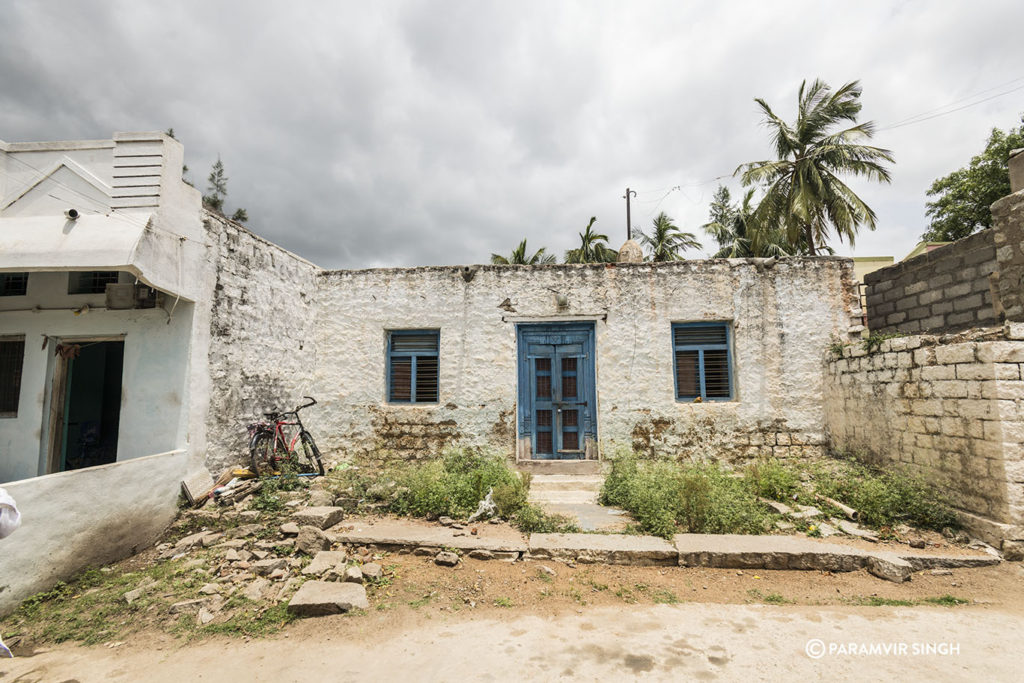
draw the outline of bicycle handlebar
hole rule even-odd
[[[281,412],[277,411],[265,412],[262,414],[268,419],[275,419],[282,416],[297,414],[301,410],[317,404],[316,399],[308,396],[302,397],[310,402],[296,407],[294,410]]]

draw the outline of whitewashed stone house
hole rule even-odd
[[[111,140],[0,144],[0,481],[24,505],[26,524],[0,557],[3,582],[44,553],[49,563],[15,581],[0,602],[44,587],[73,568],[112,559],[154,536],[173,515],[179,480],[205,463],[211,470],[246,461],[244,425],[268,406],[295,406],[308,394],[321,402],[303,416],[329,461],[363,456],[429,458],[449,446],[484,447],[523,462],[559,460],[589,465],[621,449],[718,457],[812,455],[825,449],[823,356],[830,341],[859,333],[860,309],[849,259],[715,260],[662,264],[463,266],[327,271],[202,208],[200,193],[181,180],[183,147],[162,133],[117,133]]]

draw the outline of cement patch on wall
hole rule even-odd
[[[155,540],[175,518],[180,483],[186,471],[187,454],[184,449],[97,467],[50,475],[8,483],[3,486],[15,500],[22,515],[22,526],[10,536],[0,541],[0,615],[7,614],[26,598],[85,568],[115,561],[136,552]]]

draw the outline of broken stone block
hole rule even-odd
[[[917,549],[922,549],[926,547],[926,542],[921,538],[914,538],[909,540],[909,547]]]
[[[268,558],[266,559],[260,560],[252,564],[252,571],[258,575],[266,575],[280,569],[284,569],[288,562],[283,558]]]
[[[873,532],[863,528],[855,523],[844,519],[834,518],[829,520],[836,525],[841,531],[849,535],[861,538],[871,542],[878,542],[878,536]]]
[[[282,535],[286,536],[297,536],[300,530],[299,525],[294,522],[288,522],[280,525],[280,531]]]
[[[315,556],[308,566],[302,570],[302,574],[309,575],[319,576],[334,568],[344,564],[347,559],[347,553],[343,551],[320,551]]]
[[[239,513],[238,518],[241,522],[246,523],[254,523],[258,521],[260,517],[260,512],[256,510],[247,510]]]
[[[492,551],[481,549],[476,549],[469,551],[468,556],[473,559],[482,560],[492,560],[496,557]]]
[[[215,617],[214,613],[212,612],[204,606],[200,608],[197,616],[197,620],[200,625],[205,625],[211,622]]]
[[[359,567],[352,566],[345,569],[343,576],[343,581],[348,582],[361,584],[363,581],[363,573]]]
[[[364,577],[373,580],[378,580],[383,578],[383,569],[379,563],[368,563],[361,566],[361,571]]]
[[[309,507],[298,510],[292,516],[292,520],[301,526],[305,525],[314,526],[321,530],[334,526],[344,518],[344,509],[337,507],[320,506],[322,507]]]
[[[314,555],[320,551],[329,549],[331,545],[331,541],[319,527],[311,525],[300,526],[299,533],[295,543],[297,551],[310,555]]]
[[[321,616],[344,613],[356,609],[368,609],[368,603],[364,586],[353,583],[334,583],[314,580],[304,583],[295,594],[290,601],[287,608],[290,613],[303,617]]]
[[[898,583],[901,583],[909,579],[912,572],[912,567],[908,562],[894,555],[884,557],[880,556],[872,556],[867,559],[866,567],[871,574],[879,578]]]
[[[262,525],[256,524],[245,524],[228,530],[224,535],[228,538],[245,538],[253,536],[264,528]]]
[[[268,576],[268,579],[275,581],[282,580],[288,576],[287,570],[283,568],[273,570]]]
[[[778,530],[786,532],[787,531],[791,531],[795,529],[795,525],[789,522],[780,520],[775,523],[775,526]]]
[[[314,507],[334,507],[334,497],[333,493],[320,489],[311,489],[307,503],[308,505]]]
[[[242,593],[245,598],[254,601],[259,601],[262,597],[267,588],[271,587],[271,582],[264,578],[257,578],[246,586]]]
[[[435,555],[437,551],[435,548],[423,547],[418,547],[413,550],[412,554],[416,556],[431,556]]]
[[[170,608],[170,613],[173,614],[196,612],[202,607],[207,604],[207,598],[202,598],[200,599],[195,599],[182,601],[172,604]]]
[[[174,545],[173,552],[178,553],[204,546],[204,540],[208,537],[215,536],[218,538],[222,535],[218,532],[210,531],[201,531],[182,538]]]
[[[1015,562],[1024,560],[1024,541],[1014,540],[1004,540],[1002,544],[1002,555],[1005,560]]]
[[[828,523],[822,522],[818,524],[818,529],[822,537],[830,537],[838,535],[839,531]]]
[[[220,593],[220,588],[215,584],[211,583],[207,583],[199,589],[199,593],[206,595],[215,595]]]
[[[251,554],[258,560],[263,560],[268,558],[272,554],[268,551],[256,549],[257,550],[253,550]]]
[[[434,560],[436,565],[453,567],[457,565],[459,561],[458,555],[449,551],[442,551],[436,555]]]
[[[808,519],[821,516],[822,512],[813,506],[797,505],[799,511],[791,514],[790,516],[795,519]]]

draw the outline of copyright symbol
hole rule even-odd
[[[819,639],[810,639],[805,646],[805,651],[808,656],[813,659],[820,659],[825,653],[826,647],[823,641]]]

